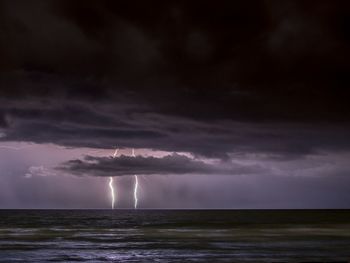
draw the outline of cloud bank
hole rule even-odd
[[[109,148],[114,146],[158,149],[173,152],[189,152],[200,156],[226,158],[231,154],[261,152],[292,158],[317,152],[349,150],[350,111],[348,105],[349,87],[349,58],[347,20],[348,4],[341,1],[309,3],[301,1],[288,1],[282,4],[278,1],[254,1],[250,4],[243,1],[221,1],[214,6],[208,1],[202,1],[200,10],[195,3],[180,1],[154,1],[133,5],[108,1],[37,1],[33,3],[12,0],[0,2],[0,39],[0,140],[51,143],[71,147]]]
[[[208,163],[181,155],[177,154],[174,154],[163,157],[146,157],[140,156],[132,157],[123,155],[117,158],[107,157],[99,157],[87,156],[82,160],[77,159],[66,162],[56,169],[76,175],[107,176],[122,176],[138,174],[143,175],[193,174],[232,175],[256,173],[258,171],[263,171],[263,168],[257,165],[244,165],[230,162]]]

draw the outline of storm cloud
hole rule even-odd
[[[65,163],[56,169],[72,174],[79,175],[102,176],[121,176],[138,174],[143,175],[194,174],[202,174],[231,175],[248,174],[252,173],[263,172],[263,168],[257,165],[244,165],[230,162],[208,163],[178,154],[174,154],[161,157],[146,157],[140,156],[132,157],[123,155],[117,158],[107,157],[99,157],[87,156],[82,160],[72,160]]]
[[[318,152],[350,149],[350,144],[347,138],[350,128],[350,114],[347,99],[349,95],[348,86],[348,18],[349,5],[343,1],[327,1],[315,2],[311,5],[302,1],[287,1],[283,4],[278,1],[221,1],[214,5],[210,2],[202,1],[201,5],[184,1],[155,1],[133,4],[108,1],[38,1],[30,4],[26,1],[1,1],[0,53],[3,58],[0,65],[0,117],[1,141],[23,141],[39,143],[52,143],[69,147],[109,148],[115,146],[190,152],[199,156],[227,158],[231,154],[261,152],[286,158],[292,158]]]
[[[24,102],[20,104],[9,105],[6,110],[9,127],[2,129],[1,141],[25,141],[39,143],[53,143],[64,146],[73,147],[110,148],[115,146],[122,147],[149,148],[173,152],[178,151],[190,152],[195,155],[210,157],[226,157],[230,154],[259,152],[290,157],[326,151],[343,150],[350,150],[350,144],[348,140],[348,126],[344,124],[314,123],[260,122],[240,122],[232,120],[221,120],[209,121],[194,119],[154,112],[145,105],[118,103],[117,107],[110,104],[71,102],[34,103],[32,100],[31,104]]]
[[[189,182],[199,175],[203,188],[190,192],[198,194],[173,205],[177,207],[194,198],[204,208],[210,201],[201,203],[214,182],[217,186],[214,192],[217,208],[224,199],[228,207],[232,207],[232,199],[238,204],[247,199],[256,204],[267,195],[278,203],[279,193],[291,207],[304,207],[301,203],[308,198],[313,186],[318,198],[310,198],[310,202],[318,207],[330,200],[333,207],[341,207],[349,203],[348,175],[350,144],[349,69],[350,1],[255,0],[247,1],[178,1],[40,0],[2,0],[0,4],[0,146],[3,152],[2,165],[8,175],[1,184],[3,192],[9,192],[6,185],[14,170],[13,186],[22,185],[17,192],[28,191],[23,200],[30,202],[33,190],[38,194],[36,182],[46,182],[50,187],[42,196],[50,195],[55,186],[49,180],[54,180],[72,191],[74,198],[80,195],[76,189],[83,180],[90,181],[92,190],[96,182],[100,182],[97,192],[105,193],[105,176],[119,176],[135,174],[155,175],[159,184],[183,180]],[[158,158],[145,156],[112,158],[99,156],[99,150],[107,157],[117,147],[123,150],[134,148],[138,151],[163,151],[173,155]],[[22,144],[40,146],[43,150],[37,157],[34,149],[15,148]],[[180,184],[174,191],[174,196],[182,196],[187,186]],[[57,155],[48,158],[52,145],[59,147]],[[63,174],[74,174],[75,185],[69,186],[70,177]],[[230,199],[216,194],[225,188]],[[128,185],[132,180],[126,176],[118,179]],[[149,203],[162,205],[163,196]],[[170,179],[166,174],[188,174]],[[149,182],[150,189],[159,189],[157,183]],[[71,202],[63,195],[62,207]],[[20,171],[16,163],[25,162]],[[74,155],[66,155],[69,150],[77,151]],[[58,170],[50,170],[63,162]],[[23,152],[23,162],[17,158]],[[56,176],[44,176],[52,173]],[[86,200],[93,200],[87,195]]]

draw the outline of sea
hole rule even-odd
[[[138,210],[114,209],[116,210],[0,210],[0,262],[166,262],[296,262],[350,262],[350,210]]]

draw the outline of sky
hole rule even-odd
[[[350,139],[349,76],[350,4],[346,1],[228,1],[135,1],[1,0],[0,8],[0,208],[110,208],[109,178],[113,177],[118,208],[133,208],[134,174],[139,178],[138,208],[221,208],[240,209],[263,208],[350,208]],[[118,155],[113,159],[114,149],[119,149]]]

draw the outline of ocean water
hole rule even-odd
[[[334,262],[347,262],[350,258],[350,210],[0,210],[0,262],[170,262]]]

